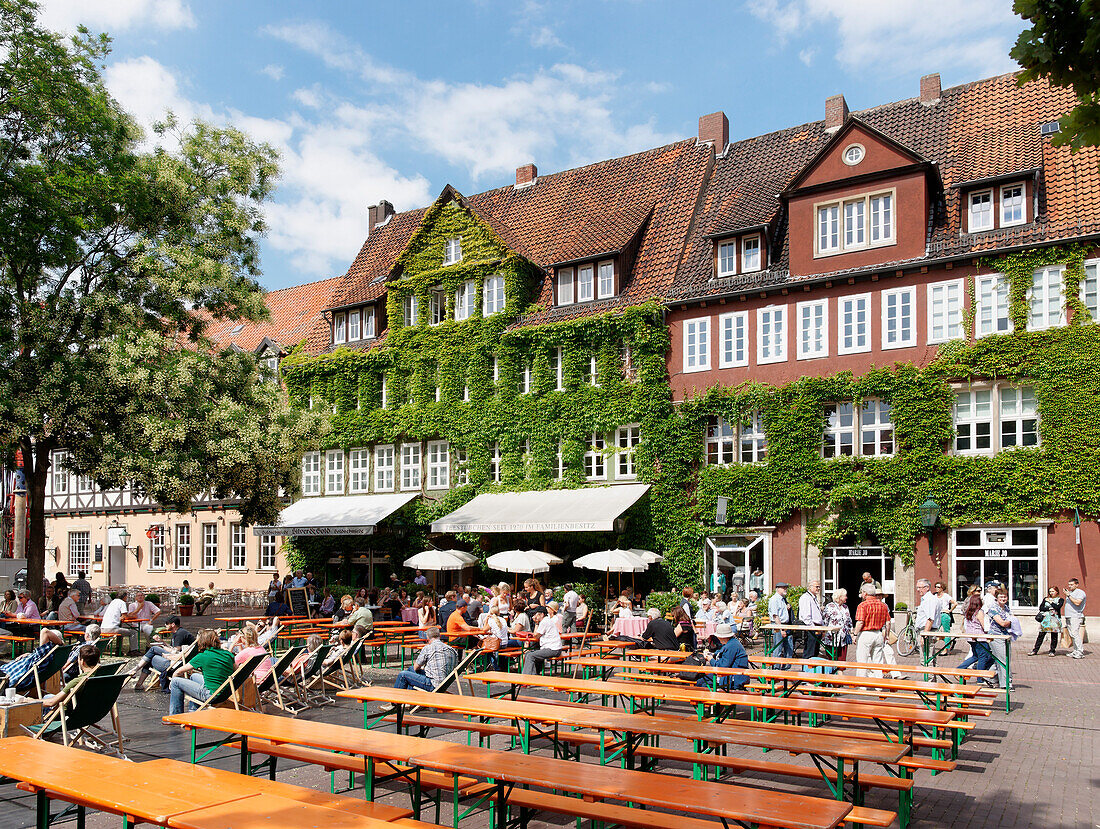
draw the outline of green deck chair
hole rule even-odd
[[[116,665],[106,665],[84,674],[81,681],[71,690],[67,699],[50,713],[41,725],[22,727],[36,739],[48,739],[60,733],[64,745],[70,746],[76,743],[100,752],[109,752],[125,760],[123,735],[117,709],[117,701],[128,675],[118,673]],[[109,714],[111,718],[113,732],[98,725]],[[115,673],[96,673],[101,669]]]

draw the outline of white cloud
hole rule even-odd
[[[114,63],[107,67],[104,73],[104,80],[111,93],[123,106],[148,131],[151,124],[164,118],[170,109],[183,124],[198,118],[214,121],[214,113],[211,107],[195,103],[181,92],[178,79],[169,69],[150,57],[143,56]]]
[[[530,42],[533,47],[540,48],[545,48],[564,47],[564,43],[560,40],[551,27],[547,26],[538,26],[531,31],[530,38]]]
[[[808,67],[812,65],[813,60],[816,54],[816,50],[811,48],[807,48],[799,51],[798,56],[801,62]]]
[[[285,71],[283,66],[276,64],[268,64],[259,71],[263,74],[276,81],[280,81],[284,77]]]
[[[1007,54],[1022,24],[1012,13],[1011,4],[1002,0],[890,0],[750,0],[747,7],[757,17],[771,24],[782,43],[800,36],[820,37],[823,29],[835,31],[839,44],[835,57],[840,64],[853,71],[871,67],[894,74],[945,70],[956,70],[969,75],[983,76],[1001,73],[1017,68]]]
[[[68,33],[75,32],[78,26],[83,24],[93,31],[102,30],[113,33],[133,28],[147,27],[165,30],[172,30],[195,27],[196,21],[186,0],[99,0],[93,3],[86,0],[43,0],[38,18],[42,24],[56,31]]]

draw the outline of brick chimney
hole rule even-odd
[[[941,79],[939,73],[934,73],[923,76],[920,80],[920,99],[923,104],[932,104],[938,102],[941,97]]]
[[[841,93],[827,98],[825,104],[825,127],[827,131],[831,132],[835,131],[841,127],[847,119],[849,111],[845,98]]]
[[[707,115],[701,116],[698,122],[698,142],[710,143],[718,154],[724,153],[729,141],[729,125],[727,117],[721,110]]]
[[[376,227],[385,222],[394,215],[394,209],[392,204],[385,200],[381,200],[377,205],[368,206],[368,235],[375,230]]]
[[[537,166],[533,163],[529,163],[516,168],[516,186],[521,186],[531,184],[537,177]]]

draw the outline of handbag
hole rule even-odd
[[[494,653],[499,651],[502,643],[500,638],[496,636],[486,636],[481,641],[481,648],[483,652],[487,652]]]
[[[1045,612],[1037,612],[1034,618],[1038,622],[1043,622],[1045,617]]]
[[[887,630],[885,642],[886,640],[886,644],[893,646],[898,640],[898,636],[896,632],[891,628]]]
[[[1060,646],[1064,648],[1072,647],[1072,638],[1067,627],[1062,627],[1060,635]]]
[[[705,664],[703,657],[699,652],[694,652],[680,663],[683,666],[701,666]],[[676,675],[681,680],[687,682],[695,682],[704,676],[699,672],[683,671]]]

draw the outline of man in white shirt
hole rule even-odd
[[[561,626],[562,632],[571,632],[576,629],[577,615],[577,611],[580,601],[580,596],[574,589],[573,584],[565,584],[565,593],[562,600],[561,621]]]
[[[712,623],[716,623],[716,619],[715,612],[712,608],[711,603],[711,599],[704,596],[699,600],[699,609],[695,615],[695,622]]]
[[[129,615],[137,620],[139,630],[150,638],[156,630],[152,622],[161,615],[162,611],[157,605],[143,598],[140,602],[136,601],[130,604],[129,609]]]
[[[939,625],[943,601],[932,591],[930,580],[923,578],[917,580],[916,587],[919,603],[914,620],[915,629],[918,637],[917,647],[922,647],[922,641],[919,637],[922,632],[929,632],[935,630]]]
[[[1084,657],[1081,633],[1084,621],[1086,602],[1086,592],[1080,588],[1078,580],[1074,578],[1068,581],[1065,591],[1066,602],[1064,608],[1064,615],[1067,628],[1073,644],[1073,649],[1070,656],[1079,659]]]
[[[127,595],[126,590],[121,590],[117,595],[106,607],[103,614],[101,629],[102,633],[112,633],[121,635],[125,634],[129,640],[129,651],[136,651],[138,644],[138,632],[131,628],[122,626],[122,618],[128,612]]]
[[[814,580],[809,583],[807,590],[800,596],[798,604],[798,620],[801,625],[818,627],[825,626],[820,601],[821,586],[819,581]],[[807,659],[816,657],[819,651],[821,635],[807,631],[805,635],[803,658]]]
[[[562,653],[562,642],[556,618],[547,614],[546,609],[542,607],[529,608],[535,626],[534,637],[538,645],[538,649],[529,651],[524,657],[521,674],[532,675],[541,673],[546,659],[557,657]]]

